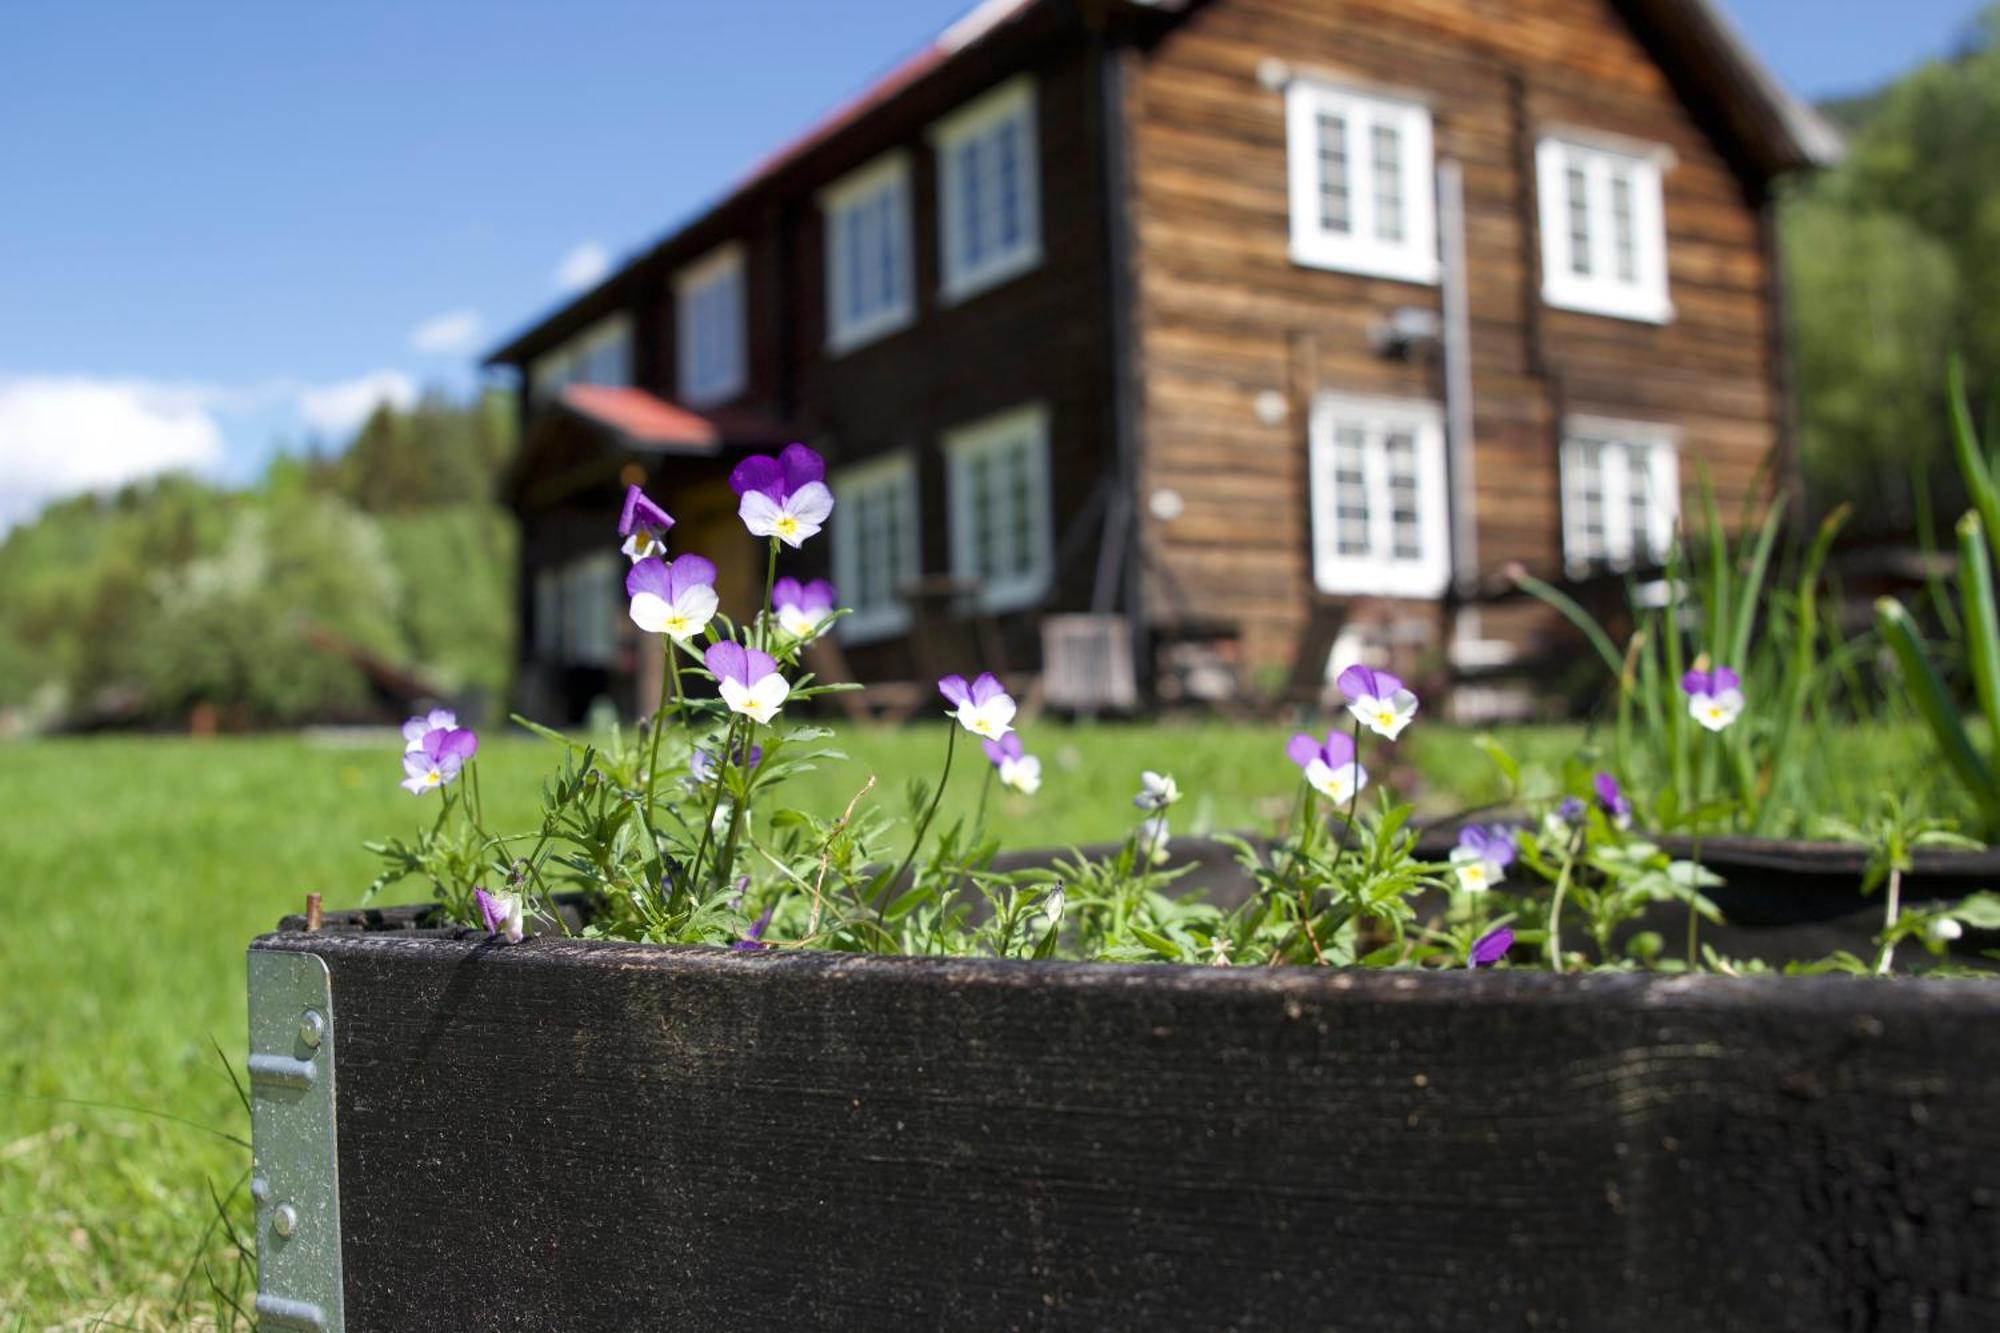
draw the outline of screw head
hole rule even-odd
[[[303,1012],[300,1022],[299,1036],[302,1043],[313,1050],[319,1048],[324,1038],[326,1027],[325,1019],[317,1010],[308,1009]]]
[[[280,1238],[289,1238],[295,1234],[299,1219],[296,1209],[290,1202],[278,1204],[273,1213],[272,1224],[273,1230]]]

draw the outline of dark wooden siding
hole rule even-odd
[[[924,571],[942,574],[950,569],[946,467],[939,440],[947,431],[1033,402],[1045,403],[1050,415],[1050,470],[1057,563],[1048,609],[1086,606],[1098,555],[1096,533],[1077,522],[1111,459],[1108,314],[1092,61],[1073,43],[1034,67],[1040,176],[1042,260],[1038,267],[952,305],[941,302],[942,269],[937,157],[924,135],[930,123],[910,125],[896,140],[869,144],[847,166],[861,167],[886,150],[903,149],[910,158],[917,317],[905,329],[837,356],[827,352],[823,219],[817,207],[799,210],[787,288],[800,296],[786,332],[798,377],[797,420],[837,467],[893,450],[908,450],[918,463]],[[853,651],[852,658],[863,676],[900,675],[911,669],[905,646],[894,641]],[[1021,615],[1002,624],[1010,666],[1033,666],[1038,652],[1033,616]],[[988,90],[970,88],[964,101]]]
[[[936,120],[1012,76],[1014,68],[973,68],[902,117],[842,136],[783,200],[741,217],[732,238],[744,246],[750,358],[748,386],[731,404],[789,422],[837,468],[903,449],[918,460],[924,573],[945,574],[950,566],[945,462],[939,443],[946,431],[1036,401],[1048,407],[1057,568],[1047,609],[1087,606],[1098,559],[1098,529],[1081,522],[1111,458],[1110,360],[1094,62],[1080,41],[1057,44],[1028,68],[1036,85],[1043,260],[1037,267],[954,304],[942,303],[937,159],[926,135]],[[823,222],[815,197],[820,189],[885,153],[901,150],[910,158],[916,316],[908,327],[840,355],[828,353]],[[664,273],[634,310],[644,329],[635,363],[640,386],[676,399],[677,333],[672,273]],[[897,677],[913,669],[908,645],[898,638],[853,649],[852,663],[863,678]],[[1009,666],[1019,670],[1037,665],[1036,617],[1022,613],[1000,624]],[[671,509],[675,491],[713,478],[716,465],[697,460],[657,465],[654,484]],[[831,546],[824,539],[783,560],[790,573],[825,573]],[[690,245],[689,263],[709,252]]]
[[[1464,162],[1473,340],[1478,542],[1481,568],[1489,577],[1513,559],[1547,574],[1561,565],[1558,439],[1566,412],[1664,422],[1681,430],[1684,510],[1692,507],[1698,462],[1713,476],[1727,511],[1755,482],[1780,425],[1767,258],[1761,246],[1757,188],[1735,169],[1609,0],[1213,0],[1140,59],[1129,93],[1146,434],[1141,494],[1169,486],[1187,501],[1182,517],[1146,526],[1153,616],[1239,624],[1253,662],[1285,662],[1294,651],[1311,599],[1305,410],[1315,390],[1441,400],[1437,370],[1385,360],[1370,348],[1370,328],[1394,306],[1438,307],[1438,289],[1298,266],[1290,260],[1284,93],[1259,81],[1264,62],[1414,91],[1432,102],[1437,153]],[[1541,129],[1556,125],[1620,134],[1670,148],[1676,160],[1664,179],[1672,321],[1663,327],[1553,309],[1541,301],[1533,149]],[[1253,409],[1265,390],[1286,395],[1288,418],[1270,426]]]

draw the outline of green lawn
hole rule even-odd
[[[191,1258],[227,1266],[227,1247],[199,1243],[215,1213],[208,1190],[226,1193],[242,1179],[248,1155],[219,1135],[247,1136],[247,1123],[211,1041],[240,1063],[243,1034],[242,957],[245,943],[317,890],[331,908],[354,903],[372,873],[364,838],[414,830],[424,806],[397,788],[399,741],[385,733],[358,747],[279,738],[209,742],[133,739],[0,745],[0,1267],[0,1331],[106,1316],[110,1327],[160,1327]],[[1295,785],[1277,726],[1060,727],[1042,724],[1030,736],[1048,768],[1040,797],[996,796],[991,817],[1010,846],[1042,846],[1120,837],[1136,816],[1130,803],[1141,767],[1171,770],[1189,794],[1175,816],[1176,833],[1267,825],[1285,809]],[[873,772],[892,803],[909,775],[935,771],[945,730],[937,727],[855,733],[841,742],[854,758],[805,779],[798,804],[838,810]],[[1463,731],[1418,726],[1402,749],[1433,781],[1417,784],[1377,763],[1378,775],[1418,789],[1432,814],[1499,795],[1492,768]],[[482,784],[492,824],[527,821],[550,745],[516,740],[489,742],[481,756]],[[1581,735],[1562,727],[1510,734],[1507,743],[1547,772]],[[962,746],[949,806],[975,800],[983,761]],[[1859,736],[1844,764],[1883,752]]]

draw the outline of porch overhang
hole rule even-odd
[[[534,417],[502,489],[516,509],[546,503],[618,474],[630,463],[649,467],[672,460],[720,460],[733,453],[778,449],[799,436],[788,424],[758,412],[735,409],[700,412],[636,387],[578,384],[563,387]]]

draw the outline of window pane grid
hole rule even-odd
[[[1653,440],[1574,436],[1565,444],[1564,483],[1566,554],[1570,564],[1581,567],[1600,562],[1621,568],[1637,562],[1653,564],[1664,558],[1678,502],[1669,479],[1674,470],[1672,445]]]
[[[1381,404],[1330,397],[1323,400],[1314,423],[1312,449],[1315,580],[1322,592],[1429,597],[1441,592],[1450,578],[1441,417],[1423,405]]]
[[[1422,105],[1393,98],[1298,81],[1287,92],[1288,155],[1290,178],[1292,256],[1297,263],[1426,283],[1437,281],[1430,111]]]

